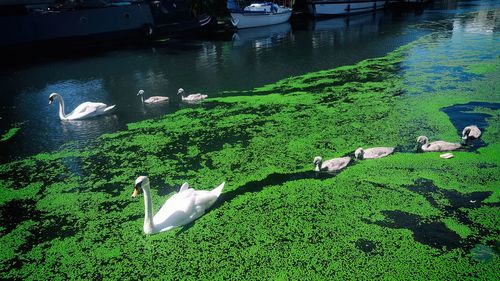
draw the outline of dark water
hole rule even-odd
[[[417,11],[385,11],[346,18],[336,18],[318,21],[307,18],[295,18],[292,22],[274,26],[243,30],[228,36],[228,40],[212,39],[171,39],[140,48],[122,48],[84,55],[73,55],[70,50],[59,58],[41,58],[32,62],[13,66],[0,65],[0,82],[2,89],[0,107],[0,131],[2,135],[12,127],[20,127],[19,132],[11,139],[0,143],[0,163],[35,153],[55,150],[65,144],[83,145],[101,135],[126,128],[127,123],[161,116],[185,107],[176,95],[177,89],[181,87],[188,93],[201,92],[213,97],[233,94],[225,91],[247,90],[295,75],[352,64],[368,58],[379,57],[432,31],[432,28],[416,28],[414,24],[452,18],[459,14],[498,7],[497,1],[435,1],[428,9]],[[84,101],[97,101],[117,105],[114,114],[100,118],[77,122],[62,122],[58,119],[57,106],[48,106],[48,96],[53,92],[59,92],[65,99],[67,113]],[[162,95],[171,97],[170,103],[153,106],[143,106],[136,94],[139,89],[144,89],[147,95]]]
[[[374,222],[378,225],[398,229],[406,228],[412,231],[415,240],[419,242],[441,250],[462,247],[471,248],[480,241],[475,237],[463,239],[456,233],[448,228],[444,223],[435,219],[429,220],[421,217],[417,215],[397,210],[392,210],[388,211],[382,211],[383,215],[389,220]],[[466,214],[465,209],[473,209],[485,205],[495,206],[498,204],[492,203],[484,203],[483,201],[491,195],[491,192],[474,192],[467,194],[463,194],[453,190],[438,189],[431,180],[423,179],[418,179],[414,185],[407,186],[407,189],[424,197],[432,206],[448,216],[456,218],[459,222],[465,225],[472,225],[479,230],[481,236],[491,231],[479,225],[473,223]],[[441,203],[435,198],[445,198],[448,202],[448,206]]]
[[[471,102],[466,104],[459,104],[448,107],[441,109],[444,112],[449,116],[450,120],[457,130],[457,133],[461,138],[463,129],[467,126],[472,125],[476,125],[480,129],[482,133],[487,129],[488,125],[487,118],[492,117],[491,115],[483,113],[473,112],[477,108],[484,108],[496,110],[500,109],[500,103]],[[475,139],[467,143],[469,147],[468,151],[475,151],[479,148],[484,146],[487,144],[481,139]]]

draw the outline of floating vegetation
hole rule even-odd
[[[473,259],[484,263],[487,263],[492,261],[494,256],[494,253],[492,249],[486,245],[478,244],[471,251],[471,252]]]
[[[352,65],[290,78],[233,96],[210,99],[198,106],[186,108],[161,118],[130,124],[127,130],[103,136],[81,151],[69,149],[34,156],[0,165],[0,263],[2,279],[118,279],[122,278],[151,279],[379,279],[389,275],[398,281],[413,278],[500,280],[498,255],[481,245],[497,245],[500,225],[498,221],[500,162],[500,116],[498,108],[488,105],[500,103],[498,42],[483,34],[462,34],[460,45],[450,41],[448,32],[437,32],[379,58],[371,59]],[[153,205],[159,206],[187,180],[194,189],[208,189],[226,180],[225,191],[211,210],[189,225],[153,236],[143,235],[143,201],[130,198],[135,177],[146,174],[151,179]],[[453,161],[445,161],[436,153],[415,153],[416,137],[425,134],[432,139],[461,140],[448,107],[474,103],[486,127],[481,139],[485,143],[474,151],[455,151]],[[399,146],[398,152],[386,158],[358,161],[335,175],[314,174],[313,157],[321,154],[327,159],[352,154],[357,147]],[[488,70],[473,73],[474,64]]]
[[[1,142],[6,141],[10,139],[15,135],[16,135],[21,128],[22,124],[23,123],[20,123],[16,124],[1,136],[0,140]]]

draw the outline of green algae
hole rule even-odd
[[[494,254],[493,250],[489,247],[484,245],[479,244],[474,247],[471,251],[471,252],[473,259],[481,262],[486,263],[490,262],[493,260]]]
[[[16,124],[1,136],[0,141],[1,142],[6,141],[10,139],[18,133],[21,128],[22,124],[21,122],[20,124]]]
[[[68,150],[43,154],[0,165],[0,208],[20,201],[16,226],[2,224],[0,242],[4,246],[0,256],[1,278],[36,279],[152,279],[368,279],[390,277],[399,280],[418,278],[443,279],[456,278],[499,279],[497,255],[490,255],[487,263],[476,263],[472,244],[498,240],[500,126],[498,110],[476,109],[489,114],[489,125],[482,138],[488,144],[473,153],[458,151],[453,159],[441,159],[438,153],[414,153],[416,136],[423,134],[433,139],[460,140],[456,129],[441,108],[472,101],[500,103],[500,96],[491,89],[498,89],[499,58],[489,54],[495,51],[486,43],[474,49],[474,54],[488,54],[481,57],[467,54],[481,35],[467,35],[462,46],[450,46],[449,37],[438,32],[390,53],[385,57],[366,60],[357,64],[293,77],[246,92],[253,94],[212,99],[199,107],[187,108],[161,118],[130,124],[125,131],[106,135],[82,151]],[[143,202],[129,198],[135,178],[143,174],[151,177],[154,211],[186,180],[196,189],[209,189],[226,180],[227,185],[215,208],[188,226],[152,236],[142,235]],[[317,154],[327,158],[352,154],[357,147],[386,146],[398,146],[398,153],[382,159],[357,161],[340,173],[332,176],[302,176],[313,169],[312,160]],[[489,71],[469,74],[476,64]],[[434,230],[442,230],[444,234],[425,239]],[[360,240],[371,247],[359,248]]]
[[[470,228],[465,225],[460,224],[460,223],[455,220],[451,218],[446,218],[448,219],[444,219],[444,222],[447,227],[457,233],[462,238],[467,238],[470,234],[471,236],[472,232]]]

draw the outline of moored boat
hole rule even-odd
[[[308,12],[316,17],[327,16],[336,16],[354,14],[368,12],[373,11],[384,8],[386,4],[387,0],[307,0],[307,4]]]
[[[131,39],[137,41],[154,37],[196,30],[207,26],[211,21],[211,17],[204,14],[195,17],[185,0],[84,0],[80,1],[68,0],[5,0],[0,2],[0,48],[15,48],[19,46],[46,45],[52,45],[68,47],[68,45],[81,45],[88,42],[92,45],[103,42],[117,42]]]
[[[98,1],[78,2],[67,1],[56,3],[41,3],[31,4],[24,0],[23,4],[9,5],[2,6],[4,12],[0,16],[0,46],[8,46],[77,38],[89,38],[95,41],[99,36],[111,39],[127,36],[139,36],[148,35],[154,23],[149,6],[142,1]]]
[[[244,28],[249,28],[254,27],[271,25],[283,23],[289,20],[292,14],[292,8],[287,7],[278,5],[274,3],[267,2],[265,3],[255,3],[250,5],[246,7],[242,10],[237,10],[231,9],[230,11],[232,24],[239,29]]]

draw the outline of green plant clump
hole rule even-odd
[[[0,141],[6,141],[10,139],[15,135],[16,135],[21,128],[21,124],[17,124],[16,127],[11,128],[1,136]]]

